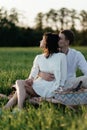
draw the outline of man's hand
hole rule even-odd
[[[41,72],[39,72],[39,76],[45,80],[48,81],[53,81],[54,79],[55,78],[53,74],[49,73]]]

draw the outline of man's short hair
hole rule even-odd
[[[64,30],[60,32],[62,33],[66,36],[64,37],[70,41],[69,44],[73,43],[74,41],[74,33],[70,30]]]

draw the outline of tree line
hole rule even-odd
[[[78,12],[74,9],[69,10],[71,9],[64,8],[58,9],[60,10],[51,9],[46,13],[39,12],[36,17],[35,20],[35,24],[33,28],[29,27],[25,27],[19,26],[19,12],[15,9],[13,8],[9,11],[11,12],[6,11],[4,8],[0,8],[0,47],[16,47],[20,46],[24,47],[33,46],[39,46],[39,42],[41,39],[44,32],[54,32],[59,33],[61,29],[62,30],[65,29],[70,29],[74,31],[75,35],[75,40],[74,45],[79,45],[86,46],[87,44],[87,12],[84,10],[80,10],[82,11]]]

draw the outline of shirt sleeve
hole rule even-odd
[[[78,62],[78,66],[80,70],[81,70],[83,74],[87,76],[87,62],[85,58],[81,52],[78,52],[78,57],[77,55]]]
[[[32,66],[30,74],[28,78],[28,79],[32,77],[35,79],[37,76],[39,72],[39,68],[38,61],[39,56],[37,55],[34,60],[33,62],[33,66]]]
[[[60,86],[64,86],[65,82],[67,78],[67,64],[66,55],[64,55],[66,54],[62,55],[61,62],[60,71],[61,69],[61,75],[60,82]]]

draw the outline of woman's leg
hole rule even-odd
[[[33,89],[32,86],[31,86],[27,84],[26,84],[25,80],[17,80],[16,83],[16,87],[18,100],[18,106],[19,108],[23,108],[23,104],[25,100],[28,96],[33,97],[37,96],[36,97],[38,96]]]
[[[16,87],[18,100],[18,108],[23,108],[23,105],[25,100],[28,96],[27,92],[26,94],[25,84],[25,80],[17,80],[16,83]]]
[[[17,104],[17,93],[15,91],[15,94],[13,96],[7,103],[4,107],[4,109],[8,109],[12,107]]]

